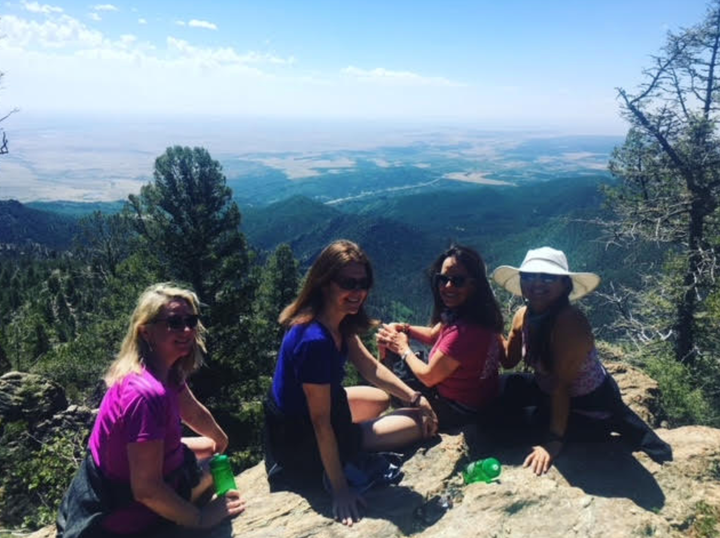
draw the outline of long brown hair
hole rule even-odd
[[[371,287],[373,283],[373,274],[371,264],[368,257],[356,243],[342,239],[334,242],[325,247],[308,271],[299,294],[294,301],[284,308],[279,317],[278,322],[286,327],[308,323],[314,320],[323,308],[323,287],[331,283],[343,268],[350,263],[355,262],[364,265]],[[343,336],[365,332],[375,324],[364,311],[364,303],[356,314],[345,316],[340,325],[340,331]]]
[[[458,318],[480,325],[499,333],[503,333],[504,327],[502,313],[488,281],[485,263],[479,253],[472,248],[460,245],[452,245],[436,259],[430,269],[429,276],[434,302],[434,306],[431,321],[433,325],[441,320],[441,315],[445,308],[434,276],[441,271],[442,265],[447,258],[453,257],[467,270],[475,285],[475,291],[459,308],[457,312]]]

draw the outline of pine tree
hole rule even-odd
[[[211,158],[206,149],[175,146],[156,159],[153,182],[143,187],[139,196],[130,195],[129,202],[137,217],[136,228],[149,241],[157,255],[175,279],[189,283],[202,299],[210,304],[226,302],[223,294],[234,294],[240,286],[248,268],[246,241],[239,229],[241,217],[219,163]]]
[[[280,244],[268,259],[259,278],[258,289],[253,307],[253,325],[252,336],[255,350],[254,354],[260,362],[258,370],[260,374],[267,375],[272,372],[274,364],[272,358],[276,356],[283,334],[283,329],[277,321],[280,313],[296,296],[299,280],[299,265],[288,244]]]

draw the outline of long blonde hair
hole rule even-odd
[[[109,387],[121,381],[128,374],[141,372],[147,361],[152,355],[152,350],[146,341],[142,338],[140,330],[142,326],[152,322],[157,318],[163,307],[173,300],[183,300],[190,306],[194,314],[199,315],[199,300],[195,293],[169,282],[151,285],[140,296],[131,317],[129,327],[121,345],[120,351],[104,376],[105,383]],[[169,380],[177,385],[182,384],[188,375],[198,369],[203,363],[203,356],[206,351],[204,336],[206,329],[199,321],[195,331],[195,344],[192,351],[187,355],[179,359],[173,366],[169,375]]]
[[[331,282],[345,266],[352,262],[356,262],[365,266],[367,277],[371,286],[373,282],[373,273],[369,258],[356,243],[342,239],[330,244],[322,251],[309,270],[306,276],[301,290],[296,299],[282,310],[278,322],[286,327],[301,324],[308,323],[315,319],[322,309],[323,305],[323,299],[322,288]],[[340,330],[344,336],[364,332],[376,324],[366,313],[363,305],[356,314],[347,316],[341,321]]]

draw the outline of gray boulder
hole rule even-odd
[[[59,385],[39,375],[22,372],[13,371],[0,376],[0,417],[2,417],[3,423],[23,420],[33,424],[48,418],[67,408],[68,404],[64,390]]]

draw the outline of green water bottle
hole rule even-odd
[[[501,472],[501,463],[496,459],[491,457],[483,460],[479,460],[468,464],[462,473],[465,484],[468,484],[481,481],[487,483],[488,483],[498,478]]]
[[[210,461],[209,465],[217,495],[220,496],[224,495],[227,491],[237,488],[234,476],[231,468],[229,458],[225,455],[215,455]]]

